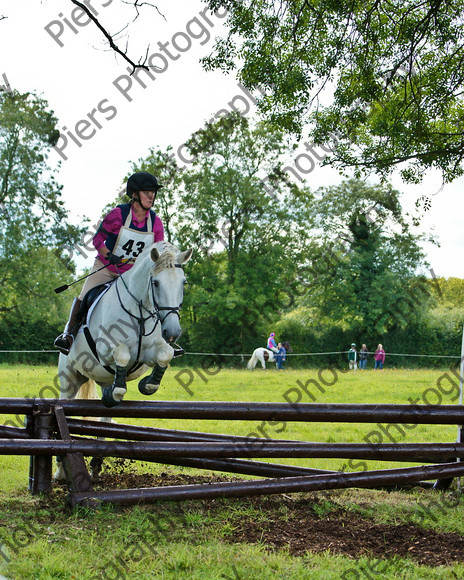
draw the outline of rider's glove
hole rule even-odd
[[[116,266],[121,264],[123,260],[123,256],[118,256],[114,255],[111,251],[107,254],[106,258],[108,259],[109,263]]]

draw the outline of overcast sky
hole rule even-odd
[[[154,0],[161,14],[148,6],[142,8],[140,16],[125,30],[121,29],[137,15],[130,6],[123,7],[119,0],[86,0],[102,23],[113,33],[121,31],[117,41],[135,61],[147,54],[156,70],[151,77],[140,71],[138,80],[129,76],[127,63],[108,48],[100,32],[67,0],[2,0],[0,11],[7,18],[0,21],[0,85],[7,84],[21,92],[34,91],[47,100],[59,120],[61,138],[49,161],[52,166],[62,162],[56,179],[63,185],[63,198],[73,221],[78,223],[83,215],[95,223],[105,205],[113,200],[130,168],[130,163],[146,156],[151,147],[173,146],[182,165],[182,144],[220,110],[236,107],[252,118],[254,112],[253,97],[240,88],[234,75],[203,71],[198,59],[210,52],[215,35],[221,34],[224,19],[222,14],[211,15],[200,0]],[[431,208],[424,216],[422,226],[426,232],[435,231],[442,247],[427,246],[428,258],[436,276],[464,278],[462,220],[464,201],[464,178],[442,188],[439,175],[429,173],[420,186],[405,186],[396,175],[392,180],[395,187],[404,193],[404,205],[410,210],[422,195],[431,199]],[[318,165],[317,157],[323,157],[323,151],[316,148],[313,155],[309,153],[299,159],[300,176],[306,177],[311,188],[340,183],[341,178],[336,171]]]

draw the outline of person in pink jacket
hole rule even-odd
[[[383,365],[385,360],[385,352],[383,348],[382,344],[379,344],[374,354],[374,356],[375,364],[374,369],[383,369]]]
[[[74,298],[68,321],[62,334],[56,338],[54,344],[63,354],[67,355],[72,345],[80,323],[80,308],[84,297],[88,291],[97,286],[114,280],[120,275],[131,268],[138,256],[144,248],[156,242],[164,240],[164,229],[160,218],[152,209],[158,190],[163,186],[159,184],[156,177],[147,172],[141,171],[130,176],[126,185],[126,194],[129,198],[129,203],[119,205],[111,210],[103,219],[93,239],[93,244],[98,253],[90,275],[86,280],[79,297]]]

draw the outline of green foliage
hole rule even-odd
[[[463,173],[463,110],[461,89],[464,79],[462,64],[463,50],[463,0],[444,2],[406,0],[400,3],[369,0],[357,0],[348,4],[329,0],[312,1],[292,0],[208,0],[210,9],[227,8],[229,34],[217,41],[213,54],[203,60],[207,69],[238,70],[239,79],[249,88],[259,89],[258,107],[265,117],[284,129],[300,134],[309,121],[309,136],[317,144],[334,143],[334,152],[323,161],[339,167],[350,167],[368,172],[373,169],[383,175],[400,165],[405,181],[420,182],[425,168],[441,169],[445,181],[451,181]]]
[[[353,341],[359,346],[364,343],[372,353],[380,342],[387,353],[386,368],[442,368],[459,365],[464,318],[464,312],[458,319],[438,315],[435,311],[403,328],[398,327],[382,333],[377,333],[373,329],[367,330],[358,324],[342,327],[333,320],[327,319],[323,322],[300,309],[292,312],[282,318],[275,326],[277,335],[285,340],[290,340],[295,353],[334,353],[301,357],[297,356],[291,358],[290,364],[292,368],[304,367],[315,368],[330,366],[342,367],[347,362],[346,353]],[[368,360],[368,368],[373,368],[373,355]]]
[[[163,188],[158,191],[156,198],[156,211],[159,215],[163,223],[166,240],[173,244],[175,239],[176,211],[178,201],[177,196],[182,180],[182,175],[174,157],[171,146],[168,146],[165,152],[159,150],[151,149],[148,156],[144,159],[139,159],[137,163],[132,163],[132,169],[131,173],[139,171],[145,171],[151,173],[156,176]]]
[[[47,102],[30,93],[20,94],[13,90],[9,93],[0,92],[0,209],[1,213],[0,232],[0,258],[10,258],[27,249],[44,245],[55,247],[73,242],[80,231],[66,223],[67,212],[61,199],[61,188],[56,182],[47,164],[48,150],[55,144],[59,134],[56,128],[57,120],[47,108]]]
[[[282,340],[290,340],[296,352],[340,352],[354,340],[360,344],[366,341],[373,350],[380,341],[391,351],[410,353],[424,352],[446,354],[453,353],[459,324],[454,320],[441,329],[436,316],[427,318],[426,313],[439,306],[440,281],[430,282],[416,273],[426,265],[418,236],[414,231],[416,221],[402,211],[400,193],[386,183],[372,186],[353,179],[334,187],[320,188],[316,193],[290,185],[281,172],[282,160],[289,150],[280,132],[263,122],[252,127],[246,118],[231,114],[195,133],[187,143],[193,162],[181,181],[171,153],[152,150],[147,158],[133,165],[134,169],[153,171],[166,186],[167,196],[162,200],[173,228],[173,237],[181,248],[194,247],[194,255],[186,271],[188,279],[182,315],[182,345],[191,352],[226,353],[251,353],[257,346],[263,346],[270,331],[275,331]],[[334,354],[315,360],[294,358],[295,364],[345,364],[344,355]],[[423,359],[413,364],[440,364],[444,361]],[[412,360],[403,358],[389,364],[409,365]],[[227,366],[238,362],[232,358],[219,361]]]
[[[319,189],[316,193],[314,205],[316,225],[320,228],[320,233],[312,248],[306,282],[312,289],[306,293],[303,304],[317,309],[319,314],[350,328],[356,325],[364,332],[382,334],[397,327],[404,328],[420,317],[425,305],[430,301],[431,292],[425,279],[417,276],[418,270],[425,265],[423,252],[419,245],[422,237],[413,234],[408,216],[402,214],[398,192],[387,186],[370,186],[357,180],[349,180],[337,186]]]
[[[265,326],[282,311],[289,308],[284,292],[295,286],[297,265],[305,258],[311,218],[310,204],[312,197],[309,191],[292,186],[283,177],[281,156],[289,150],[281,134],[264,123],[252,128],[247,119],[237,114],[231,114],[195,133],[187,144],[194,161],[184,176],[184,189],[178,205],[179,225],[177,236],[181,247],[193,246],[196,250],[188,269],[189,284],[184,305],[187,315],[183,314],[184,338],[193,350],[197,350],[200,343],[207,352],[242,352],[258,342],[263,343],[269,332]]]
[[[2,287],[0,298],[0,317],[18,319],[22,322],[41,320],[46,324],[54,324],[62,315],[63,299],[53,294],[53,288],[63,283],[63,278],[68,278],[75,268],[68,257],[62,257],[61,251],[64,246],[71,246],[77,240],[80,230],[66,222],[67,212],[61,199],[61,188],[57,184],[47,163],[47,153],[58,137],[55,118],[46,101],[30,93],[21,94],[14,91],[8,93],[0,92],[0,283]]]
[[[464,307],[464,280],[459,278],[451,277],[446,279],[441,277],[436,279],[436,282],[433,287],[433,294],[441,306],[445,308],[460,308]]]

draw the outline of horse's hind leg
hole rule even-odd
[[[60,386],[60,399],[74,399],[82,385],[88,381],[87,377],[85,377],[74,368],[74,361],[70,359],[62,354],[60,353],[58,367],[58,375]],[[58,481],[66,480],[66,476],[61,458],[62,457],[57,457],[57,469],[54,475],[54,479]]]
[[[91,458],[89,468],[90,466],[90,472],[91,480],[96,482],[101,480],[100,476],[105,458],[100,456],[95,456]],[[109,417],[101,417],[100,420],[101,423],[111,423],[113,418]],[[106,437],[97,437],[97,440],[104,441]]]

